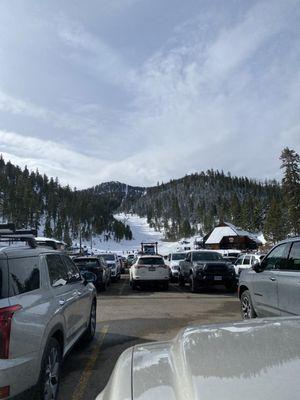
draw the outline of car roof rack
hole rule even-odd
[[[31,248],[35,248],[37,247],[35,239],[36,234],[36,230],[34,229],[30,230],[26,229],[21,229],[17,230],[15,229],[15,225],[11,223],[6,223],[8,224],[0,224],[0,242],[8,242],[9,245],[13,244],[16,242],[26,242]]]

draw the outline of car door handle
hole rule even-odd
[[[66,303],[66,300],[65,299],[61,299],[60,301],[59,299],[59,305],[62,306]]]
[[[270,277],[268,278],[272,281],[276,281],[276,278],[272,277]]]

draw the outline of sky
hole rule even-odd
[[[106,181],[117,180],[129,184],[147,186],[195,172],[213,168],[236,175],[262,179],[280,179],[280,152],[286,145],[300,153],[300,0],[85,0],[0,0],[0,150],[5,160],[59,178],[60,182],[79,188],[85,188]]]

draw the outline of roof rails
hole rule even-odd
[[[17,230],[15,229],[15,225],[11,223],[7,223],[9,224],[0,224],[0,242],[5,242],[9,244],[10,245],[16,242],[27,242],[27,243],[31,248],[35,248],[37,247],[35,239],[36,234],[36,230],[21,229]]]

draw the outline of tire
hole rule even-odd
[[[185,286],[185,282],[183,277],[180,275],[179,276],[178,281],[179,287],[184,287]]]
[[[169,289],[169,282],[164,282],[163,285],[163,290],[168,291]]]
[[[51,337],[48,342],[42,359],[41,369],[40,376],[37,386],[35,396],[35,400],[56,400],[58,396],[59,385],[60,381],[60,376],[62,361],[62,351],[61,347],[59,343],[55,338]]]
[[[237,286],[234,284],[230,284],[232,285],[226,285],[226,288],[229,293],[235,293],[237,290]]]
[[[198,287],[195,281],[195,279],[192,273],[190,276],[190,290],[192,293],[196,293],[198,291]]]
[[[135,281],[133,280],[130,281],[130,285],[132,289],[132,290],[136,290],[137,289],[137,285]]]
[[[242,294],[240,299],[241,305],[241,313],[242,319],[251,319],[256,317],[256,314],[254,309],[253,306],[249,290],[245,290]]]
[[[89,322],[88,328],[87,329],[83,336],[83,340],[86,342],[88,342],[92,341],[95,335],[96,327],[96,303],[94,300],[91,307]]]

